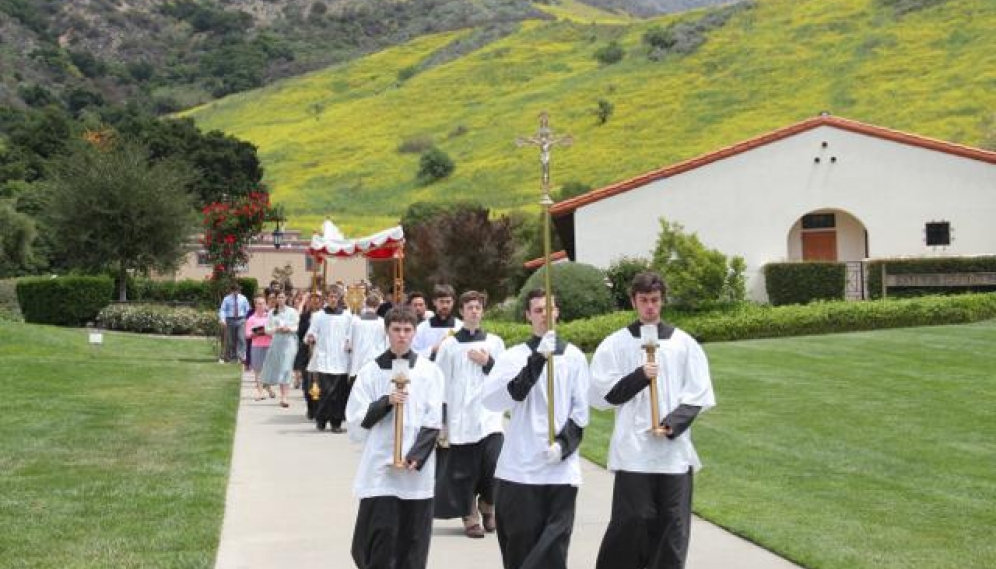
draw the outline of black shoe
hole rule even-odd
[[[326,428],[326,424],[324,423],[316,423],[316,426],[317,430],[322,431],[324,431]]]
[[[337,434],[345,433],[346,429],[340,426],[332,426],[331,428],[331,432]]]
[[[314,420],[314,412],[310,410],[308,410],[306,414],[307,419],[310,420]]]

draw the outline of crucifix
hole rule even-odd
[[[529,145],[538,146],[540,150],[541,178],[542,197],[540,203],[544,210],[543,223],[544,265],[545,310],[547,330],[554,331],[551,278],[551,220],[549,208],[554,203],[550,196],[550,152],[553,146],[570,146],[574,139],[569,135],[558,136],[553,133],[549,125],[548,112],[542,111],[539,116],[540,125],[536,134],[528,138],[518,137],[515,142],[518,147]],[[555,438],[554,393],[553,354],[549,354],[546,362],[547,378],[548,431],[549,444],[553,444]]]

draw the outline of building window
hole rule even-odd
[[[197,253],[197,266],[210,266],[211,264],[207,253],[202,251]]]
[[[808,230],[811,229],[830,229],[835,228],[835,213],[821,213],[819,214],[812,214],[804,215],[802,219],[802,229]]]
[[[950,245],[950,222],[928,222],[925,229],[927,246],[946,246]]]

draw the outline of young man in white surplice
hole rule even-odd
[[[511,416],[495,474],[496,481],[495,496],[497,536],[505,567],[521,569],[566,569],[568,548],[572,534],[576,499],[581,480],[581,471],[578,450],[584,429],[589,419],[588,399],[589,377],[587,359],[578,348],[558,338],[547,326],[546,294],[541,288],[527,293],[527,315],[533,336],[524,343],[511,347],[498,357],[484,388],[483,402],[486,408],[499,412],[510,411]],[[547,391],[547,359],[553,360],[553,394]],[[554,441],[550,443],[548,400],[553,397],[553,425]],[[554,322],[557,316],[555,301],[552,308]]]
[[[388,311],[384,318],[390,348],[359,370],[346,410],[350,438],[364,443],[353,490],[360,502],[352,543],[352,556],[358,568],[400,567],[417,569],[426,567],[432,527],[435,460],[433,453],[442,421],[443,376],[436,364],[410,350],[417,318],[409,307],[396,307]],[[394,461],[396,427],[401,427],[399,464]],[[395,424],[400,404],[402,424]],[[408,381],[399,385],[399,378]]]
[[[487,296],[482,292],[468,291],[460,295],[459,306],[464,325],[456,334],[442,341],[435,360],[445,376],[444,431],[448,446],[437,450],[437,471],[434,510],[436,519],[462,518],[466,536],[480,539],[496,528],[494,510],[494,473],[503,442],[503,413],[485,409],[482,404],[483,386],[498,357],[505,349],[501,338],[484,330],[481,323]]]
[[[630,287],[630,298],[637,315],[636,321],[608,336],[597,348],[591,363],[591,404],[602,408],[615,407],[615,422],[609,450],[608,468],[615,473],[611,519],[605,533],[596,562],[597,569],[682,569],[685,565],[690,534],[693,472],[702,466],[692,443],[690,426],[699,413],[713,407],[715,403],[707,359],[699,344],[688,334],[663,322],[661,316],[666,289],[663,277],[647,271],[635,276]],[[657,424],[652,424],[654,395],[656,399]]]

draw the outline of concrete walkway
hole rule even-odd
[[[243,569],[348,568],[354,566],[349,553],[357,503],[351,492],[360,447],[349,443],[348,436],[316,431],[313,423],[305,419],[302,391],[292,391],[292,408],[280,409],[275,399],[253,402],[251,376],[242,378],[242,389],[222,533],[215,565],[216,569]],[[698,518],[694,520],[687,569],[797,569],[796,565]],[[577,505],[576,522],[570,548],[570,569],[591,569],[611,510],[612,475],[597,465],[583,461],[583,481]],[[459,519],[435,522],[428,567],[438,569],[458,566],[479,569],[502,569],[501,556],[494,533],[476,541],[464,537]]]

